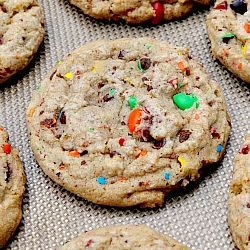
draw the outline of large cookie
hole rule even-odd
[[[92,250],[105,249],[110,250],[114,249],[125,250],[136,249],[165,250],[188,250],[188,248],[183,245],[165,234],[159,233],[152,229],[144,225],[124,225],[122,226],[112,226],[101,228],[91,231],[87,232],[80,236],[72,240],[59,249],[62,250],[80,250],[87,249]]]
[[[11,147],[10,143],[8,139],[8,135],[6,131],[0,126],[0,248],[4,246],[7,241],[13,234],[20,222],[22,217],[22,211],[21,207],[22,203],[22,198],[24,193],[25,187],[25,180],[26,180],[23,167],[18,154],[18,150]]]
[[[234,240],[237,245],[241,250],[246,249],[250,249],[250,187],[250,167],[250,135],[247,135],[244,142],[234,160],[234,170],[230,186],[230,190],[228,200],[228,220],[232,235]]]
[[[250,5],[248,0],[237,0],[233,1],[229,0],[226,1],[218,0],[208,16],[206,21],[207,31],[209,37],[211,41],[212,49],[214,56],[219,59],[222,64],[238,77],[244,81],[250,83]]]
[[[140,1],[136,0],[109,0],[103,1],[95,0],[91,1],[85,0],[69,0],[70,3],[75,5],[81,9],[86,14],[98,19],[112,19],[116,21],[120,19],[124,20],[130,24],[137,24],[145,22],[149,20],[154,24],[158,24],[162,20],[169,20],[182,17],[191,11],[195,2],[200,3],[198,4],[208,5],[210,1],[208,0],[169,0],[171,1],[163,0],[158,1],[152,0],[144,0]]]
[[[44,34],[43,21],[43,16],[40,8],[36,0],[0,0],[0,84],[7,80],[13,75],[26,67],[33,57],[43,39]]]
[[[162,205],[166,194],[176,187],[184,186],[200,177],[199,171],[202,166],[217,162],[222,158],[230,131],[229,119],[227,115],[225,100],[219,85],[210,79],[201,65],[189,55],[187,49],[174,47],[165,42],[148,38],[128,39],[109,41],[102,40],[90,43],[72,52],[50,71],[34,94],[27,111],[27,122],[32,148],[36,159],[41,167],[55,182],[78,195],[95,203],[116,206],[128,206],[137,205],[153,207],[157,204]]]

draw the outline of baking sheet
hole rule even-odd
[[[25,249],[56,249],[68,241],[86,231],[109,225],[128,224],[145,224],[160,232],[168,234],[194,250],[223,249],[227,250],[236,249],[231,237],[227,221],[227,198],[233,167],[233,159],[250,127],[249,118],[250,107],[249,103],[250,93],[248,85],[235,77],[216,60],[212,57],[210,42],[206,34],[205,20],[210,8],[202,9],[196,8],[191,14],[181,20],[166,23],[153,27],[147,25],[129,26],[124,24],[105,21],[99,21],[85,15],[81,11],[64,0],[39,0],[44,13],[46,33],[44,41],[35,57],[27,68],[21,73],[14,77],[6,84],[0,86],[0,122],[9,133],[13,146],[20,148],[20,156],[25,168],[27,179],[26,191],[23,201],[23,219],[18,229],[5,248],[14,250]],[[25,120],[25,113],[32,94],[39,85],[41,80],[53,65],[72,50],[88,42],[98,39],[113,39],[125,37],[143,37],[150,36],[161,40],[165,40],[174,45],[188,47],[191,55],[195,57],[205,66],[210,77],[218,82],[224,91],[232,124],[231,134],[223,161],[199,183],[185,192],[167,199],[164,207],[153,209],[126,209],[103,207],[86,201],[67,191],[51,181],[38,166],[30,149]]]

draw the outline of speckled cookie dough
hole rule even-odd
[[[25,68],[32,59],[44,37],[44,29],[43,16],[40,8],[36,0],[0,0],[0,84],[6,81],[12,76],[19,71]]]
[[[234,240],[236,244],[240,250],[250,250],[250,188],[249,184],[250,180],[250,137],[249,133],[246,137],[244,142],[234,160],[234,169],[233,176],[231,182],[229,195],[228,202],[228,220],[232,235]]]
[[[117,250],[115,249],[124,250],[148,249],[153,250],[187,250],[189,249],[177,241],[170,237],[165,234],[159,233],[152,229],[144,225],[123,225],[121,226],[112,226],[101,228],[91,231],[87,232],[65,244],[60,250],[81,250],[85,249],[94,250],[102,249],[109,250]]]
[[[230,131],[230,122],[227,114],[224,96],[218,84],[210,79],[201,65],[189,55],[187,49],[170,46],[168,43],[148,38],[127,38],[110,41],[98,41],[87,44],[72,52],[61,61],[49,72],[34,94],[27,110],[27,123],[32,148],[36,159],[41,167],[55,182],[74,193],[94,203],[124,207],[138,205],[145,207],[152,207],[163,204],[165,195],[174,188],[186,186],[189,182],[198,179],[200,168],[216,162],[222,158]]]
[[[21,207],[22,203],[22,198],[24,193],[25,187],[25,180],[26,180],[23,167],[18,154],[18,150],[11,147],[10,143],[8,139],[8,135],[6,131],[0,126],[0,248],[3,247],[8,240],[13,234],[20,222],[22,217],[22,211]]]
[[[163,0],[158,1],[152,0],[144,0],[140,1],[136,0],[109,0],[103,1],[95,0],[91,1],[85,0],[69,0],[70,3],[78,7],[86,14],[95,18],[100,19],[111,19],[115,21],[121,19],[125,20],[129,24],[137,24],[145,22],[150,20],[152,24],[156,25],[163,20],[170,20],[183,17],[185,15],[190,12],[194,5],[194,2],[204,5],[208,5],[210,1],[208,0],[169,0],[171,1]]]
[[[207,32],[210,39],[212,47],[212,51],[215,57],[228,69],[238,77],[244,81],[250,83],[250,9],[250,5],[248,0],[237,0],[233,1],[229,0],[225,1],[220,0],[215,2],[215,6],[211,11],[207,18],[206,24],[207,28]]]

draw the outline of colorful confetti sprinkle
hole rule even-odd
[[[218,153],[221,152],[221,151],[223,147],[220,143],[217,147],[217,151]]]
[[[65,78],[69,79],[72,78],[72,72],[69,72],[65,74]]]
[[[97,179],[97,182],[102,185],[105,185],[107,183],[104,177],[99,176]]]
[[[137,100],[134,96],[130,96],[128,101],[131,109],[133,110],[136,106],[137,102]]]
[[[169,180],[170,178],[170,173],[165,173],[164,175],[165,179]]]

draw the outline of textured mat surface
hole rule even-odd
[[[195,10],[187,17],[181,20],[163,24],[156,27],[144,26],[130,26],[120,23],[113,23],[98,21],[88,17],[75,7],[71,6],[66,0],[39,0],[44,12],[46,29],[46,36],[39,52],[26,70],[10,80],[6,85],[0,87],[0,123],[8,130],[12,144],[20,149],[20,157],[24,164],[27,177],[27,187],[23,204],[23,219],[17,231],[5,249],[26,249],[55,249],[85,231],[109,225],[115,225],[128,223],[137,224],[143,223],[178,240],[193,250],[223,249],[227,250],[236,249],[231,237],[227,221],[227,196],[233,168],[233,159],[243,141],[245,133],[250,131],[249,112],[250,86],[235,77],[213,58],[210,48],[210,43],[205,31],[205,20],[209,10]],[[30,149],[25,120],[25,113],[32,94],[39,85],[41,80],[50,68],[67,53],[85,43],[98,39],[113,39],[125,37],[142,37],[149,36],[163,40],[175,45],[188,47],[191,55],[195,57],[205,66],[210,77],[220,84],[225,94],[230,117],[232,121],[232,131],[223,161],[200,182],[186,192],[168,199],[164,207],[157,209],[122,209],[101,207],[86,201],[68,192],[52,182],[42,171],[37,164]]]

